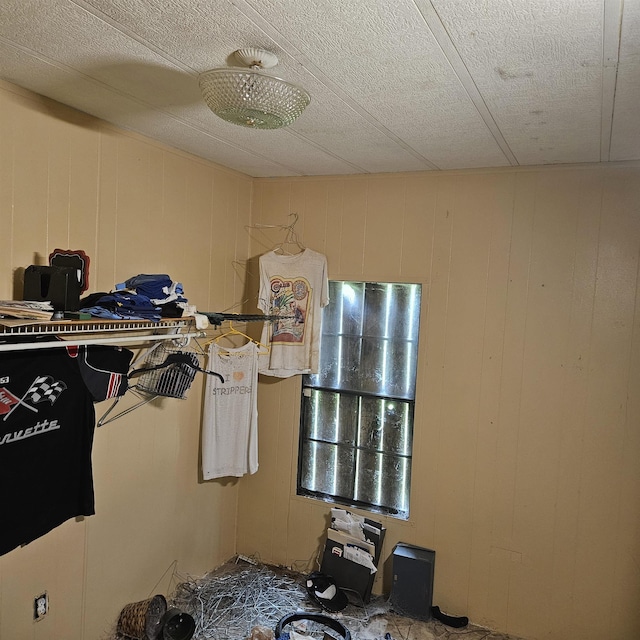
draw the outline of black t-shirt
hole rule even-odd
[[[95,514],[91,457],[95,418],[93,402],[126,391],[126,374],[131,352],[98,347],[110,364],[100,367],[105,384],[110,385],[111,391],[100,388],[94,375],[87,386],[87,354],[91,354],[91,347],[59,348],[0,352],[0,510],[0,555],[43,535],[72,517]],[[113,373],[125,381],[119,386],[106,371],[112,365],[121,370]]]

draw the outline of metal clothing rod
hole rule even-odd
[[[119,345],[127,343],[137,343],[153,341],[180,340],[203,337],[207,334],[204,332],[191,332],[189,333],[177,333],[157,335],[114,337],[107,337],[77,340],[65,340],[36,343],[18,343],[0,344],[0,352],[7,351],[17,351],[59,348],[88,345],[102,345],[115,344]]]
[[[285,318],[292,318],[293,316],[270,315],[259,313],[261,314],[245,314],[227,313],[207,312],[199,311],[200,314],[206,316],[211,324],[218,327],[225,321],[251,322],[254,321],[270,321],[281,320]]]

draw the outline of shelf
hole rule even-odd
[[[158,322],[143,320],[109,320],[95,319],[91,320],[43,321],[17,321],[5,319],[0,319],[0,336],[63,334],[77,334],[151,330],[160,329],[183,328],[189,326],[193,320],[182,318],[173,320],[162,320]]]
[[[18,343],[10,343],[0,344],[0,351],[11,351],[99,344],[120,344],[182,339],[187,340],[193,337],[201,337],[205,333],[195,330],[194,318],[181,318],[179,319],[164,319],[158,322],[143,320],[104,320],[98,319],[78,321],[19,321],[0,319],[0,338],[20,337],[25,338],[47,335],[54,335],[63,339],[57,342],[34,342],[22,341]]]

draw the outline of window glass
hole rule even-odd
[[[331,302],[324,308],[320,352],[319,374],[304,376],[303,380],[298,483],[298,493],[404,517],[408,517],[421,288],[419,284],[374,283],[331,281],[329,285]]]

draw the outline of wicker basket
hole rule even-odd
[[[146,600],[134,603],[128,604],[122,609],[118,621],[117,629],[120,634],[138,640],[158,640],[162,627],[161,620],[167,609],[167,603],[165,597],[161,595],[156,595],[151,598]]]

